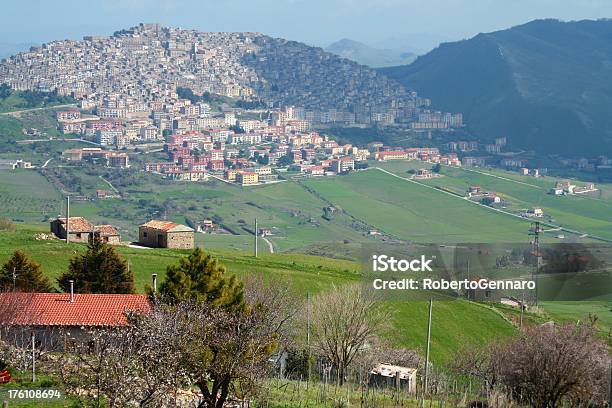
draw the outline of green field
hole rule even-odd
[[[399,179],[374,169],[342,177],[313,179],[303,182],[324,197],[356,218],[365,219],[373,226],[387,233],[402,239],[423,242],[525,242],[529,224],[525,221],[491,211],[474,205],[460,198],[404,180]]]
[[[442,177],[421,181],[422,183],[433,186],[443,187],[460,195],[464,195],[470,185],[480,185],[484,190],[496,192],[510,203],[506,209],[518,213],[522,210],[534,207],[540,207],[552,218],[551,222],[571,229],[606,238],[612,239],[612,186],[605,184],[595,185],[600,191],[584,195],[566,196],[555,196],[548,194],[549,189],[553,187],[558,179],[551,177],[543,177],[535,178],[501,170],[483,169],[466,169],[443,166],[441,170]],[[407,171],[418,166],[429,166],[421,162],[395,162],[393,163],[378,163],[374,164],[403,177],[407,177]],[[575,181],[579,186],[584,182]]]
[[[589,314],[597,316],[597,322],[599,326],[603,328],[607,327],[608,329],[612,328],[612,303],[608,302],[569,302],[542,302],[541,306],[546,310],[549,315],[557,320],[564,321],[576,321],[580,320],[585,321]]]
[[[191,222],[210,217],[235,234],[197,234],[197,242],[223,260],[233,272],[241,276],[260,274],[272,279],[288,280],[298,293],[315,292],[336,284],[359,280],[358,267],[354,262],[304,255],[300,252],[343,258],[356,258],[362,243],[379,242],[381,238],[368,235],[368,229],[377,229],[400,239],[421,242],[528,242],[529,222],[475,205],[461,198],[372,169],[345,176],[285,181],[274,185],[244,188],[219,182],[199,183],[171,183],[137,170],[131,171],[126,182],[117,171],[106,174],[124,194],[124,198],[72,203],[72,215],[84,216],[96,223],[110,223],[119,227],[124,239],[135,239],[138,224],[152,218],[166,217],[177,222]],[[0,215],[39,225],[0,234],[0,262],[15,248],[25,248],[53,278],[66,269],[69,258],[84,247],[72,244],[69,250],[59,241],[35,241],[32,229],[48,232],[46,219],[63,211],[63,200],[56,187],[35,170],[0,171]],[[466,342],[481,343],[490,338],[511,333],[514,329],[495,312],[462,302],[437,305],[440,332],[436,335],[435,358],[446,358],[456,345]],[[422,302],[395,303],[395,332],[389,335],[400,344],[416,347],[422,345],[426,303]],[[130,261],[140,290],[149,282],[151,273],[163,275],[166,266],[176,261],[181,251],[147,250],[122,247],[118,251]],[[592,310],[581,306],[546,303],[544,307],[556,319],[577,320]],[[251,258],[253,238],[250,230],[256,217],[260,227],[273,227],[274,235],[268,237],[276,254],[269,254],[267,242],[259,239],[260,259]],[[609,198],[596,199],[573,197],[557,197],[565,201],[560,204],[584,201],[597,207],[587,220],[595,225],[598,218],[604,218]],[[517,196],[533,189],[536,193],[542,189],[478,174],[478,183],[507,183],[508,191]],[[66,175],[77,178],[87,193],[104,183],[96,174],[81,174],[75,169],[68,169]],[[458,191],[471,182],[472,173],[462,170],[457,176],[447,175],[429,182],[445,182],[448,189],[452,182]],[[605,302],[596,302],[594,307],[603,328],[610,327],[610,311]],[[324,208],[331,205],[339,209],[330,220],[323,219]],[[547,180],[529,179],[543,185]],[[405,171],[390,169],[404,177]],[[542,190],[545,199],[553,199]]]
[[[43,221],[48,217],[54,217],[62,211],[62,198],[58,191],[42,176],[35,171],[23,169],[25,170],[0,170],[0,216],[9,217],[14,219]]]
[[[255,260],[250,252],[209,249],[210,253],[219,258],[229,271],[241,278],[260,276],[265,280],[271,280],[288,285],[298,298],[305,299],[307,293],[315,294],[332,286],[360,281],[359,264],[354,262],[299,254],[263,254]],[[435,326],[432,341],[432,355],[435,361],[447,360],[458,347],[468,344],[483,344],[490,339],[511,335],[516,329],[499,314],[475,303],[460,300],[436,303],[434,317]],[[37,233],[45,231],[44,227],[17,225],[17,230],[0,232],[0,265],[4,262],[15,249],[22,249],[43,266],[44,272],[54,279],[67,269],[70,258],[85,249],[85,244],[67,244],[58,240],[47,241],[34,238]],[[427,301],[389,301],[388,306],[392,312],[393,327],[387,335],[396,344],[419,349],[423,348],[427,323]],[[179,257],[186,254],[185,250],[139,249],[118,246],[119,253],[128,260],[135,275],[137,289],[143,292],[145,284],[150,283],[152,273],[159,273],[159,279],[164,280],[166,266],[177,262]]]

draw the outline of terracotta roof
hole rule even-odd
[[[99,233],[102,236],[117,236],[120,234],[119,233],[113,226],[109,225],[97,225],[99,226],[95,226],[95,231]]]
[[[82,217],[69,217],[69,223],[68,228],[71,233],[86,232],[90,232],[94,229],[94,225],[86,219]],[[61,223],[65,225],[66,217],[57,218]]]
[[[179,224],[168,221],[158,220],[152,220],[142,225],[142,227],[146,227],[155,229],[167,232],[192,231],[194,230],[189,227]]]
[[[16,293],[0,293],[0,306],[4,311],[0,320],[0,324],[11,325],[54,326],[113,326],[126,324],[125,312],[130,311],[137,311],[148,314],[152,308],[146,295],[126,294],[74,294],[74,302],[70,302],[70,295],[66,293]]]

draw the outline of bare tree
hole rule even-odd
[[[221,408],[232,395],[244,398],[256,392],[259,380],[269,373],[271,355],[285,336],[285,326],[294,312],[282,293],[265,286],[254,287],[247,293],[245,307],[237,310],[216,306],[193,299],[179,301],[169,305],[156,303],[149,315],[136,314],[128,315],[128,326],[91,331],[86,341],[81,342],[76,352],[67,354],[59,368],[58,373],[70,393],[81,396],[84,403],[99,404],[104,400],[112,407],[132,406],[149,407],[175,406],[180,392],[195,386],[201,390],[201,397],[194,396],[193,401],[198,407]]]
[[[372,294],[364,291],[359,285],[350,285],[333,289],[317,296],[313,301],[312,312],[312,333],[313,345],[316,352],[333,364],[337,372],[337,380],[339,384],[344,384],[347,368],[359,353],[365,350],[368,344],[373,342],[387,320],[388,315],[385,311],[376,301]]]
[[[498,341],[494,341],[483,347],[476,347],[472,345],[462,349],[457,354],[456,359],[452,362],[450,367],[455,373],[475,378],[483,382],[486,391],[490,393],[499,383],[499,377],[501,368],[499,357],[503,348],[504,344]]]
[[[609,376],[610,357],[606,346],[598,339],[592,327],[581,325],[566,324],[561,326],[553,325],[545,325],[529,329],[522,335],[505,346],[499,355],[499,381],[510,390],[514,398],[533,407],[542,408],[558,408],[566,400],[573,405],[588,406],[595,404],[604,405]]]
[[[175,406],[178,389],[189,386],[186,372],[181,365],[180,350],[188,340],[189,330],[194,321],[200,321],[192,305],[180,304],[172,307],[156,305],[150,315],[128,314],[128,326],[112,328],[92,330],[87,334],[86,340],[78,343],[73,353],[63,353],[61,363],[56,365],[57,372],[69,393],[80,397],[84,405],[99,406],[105,399],[111,407],[135,406],[144,407]]]
[[[280,345],[289,339],[289,324],[295,315],[297,306],[291,299],[289,292],[280,285],[267,285],[257,279],[251,279],[246,286],[245,296],[246,306],[245,310],[239,311],[217,307],[209,307],[209,320],[213,323],[214,331],[206,343],[199,341],[197,332],[190,336],[195,340],[184,352],[186,366],[194,382],[200,389],[204,398],[199,406],[210,408],[222,408],[231,393],[240,398],[248,397],[257,391],[259,380],[269,374],[272,367],[270,357]]]

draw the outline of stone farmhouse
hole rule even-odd
[[[92,233],[98,234],[103,242],[111,244],[118,244],[122,241],[119,233],[112,225],[95,225],[83,217],[68,217],[68,225],[66,225],[66,217],[60,217],[50,222],[50,231],[56,236],[61,239],[66,239],[67,231],[69,236],[69,241],[72,242],[87,243]]]
[[[187,226],[168,221],[156,220],[152,220],[139,227],[139,243],[145,246],[159,248],[190,249],[194,248],[195,244],[195,230]]]

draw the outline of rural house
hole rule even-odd
[[[0,318],[0,337],[5,341],[20,347],[26,347],[30,344],[32,332],[40,347],[47,350],[66,350],[72,348],[79,342],[87,341],[87,335],[90,330],[122,326],[127,325],[126,312],[149,313],[151,308],[147,295],[141,294],[84,294],[64,293],[32,293],[8,292],[0,294],[0,306],[3,312]]]
[[[187,226],[168,221],[152,220],[139,227],[139,243],[145,246],[159,248],[192,249],[195,245],[195,234],[193,229]]]
[[[69,236],[69,241],[76,242],[87,243],[91,234],[96,233],[98,234],[103,242],[111,244],[118,244],[122,241],[119,233],[112,225],[94,225],[89,221],[82,217],[68,217],[68,226],[66,226],[66,217],[60,217],[50,222],[50,231],[60,239],[66,239],[66,230],[68,230]]]

